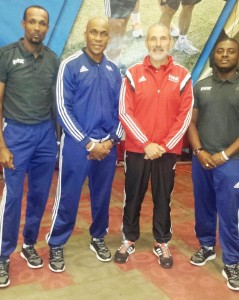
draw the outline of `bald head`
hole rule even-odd
[[[101,17],[94,17],[92,18],[87,22],[86,31],[88,31],[90,27],[91,29],[92,27],[93,26],[105,26],[103,27],[107,28],[108,34],[109,32],[109,22],[105,19]]]

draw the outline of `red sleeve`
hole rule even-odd
[[[193,92],[191,76],[188,72],[185,77],[183,79],[180,84],[180,104],[178,108],[178,112],[177,116],[173,125],[170,129],[168,134],[164,139],[161,144],[166,150],[170,150],[174,148],[177,144],[183,137],[190,123],[190,121],[192,116],[193,102],[194,102],[193,97]]]
[[[133,79],[130,80],[126,77],[123,81],[121,89],[120,101],[119,106],[119,113],[120,119],[126,134],[137,147],[139,147],[143,150],[150,142],[147,137],[145,132],[140,125],[134,115],[134,102],[135,92]]]

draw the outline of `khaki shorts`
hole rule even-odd
[[[163,6],[163,5],[167,5],[171,8],[175,10],[177,10],[179,7],[181,2],[182,5],[194,5],[200,2],[202,0],[181,0],[183,1],[179,0],[161,0],[161,1],[160,5]]]

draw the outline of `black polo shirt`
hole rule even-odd
[[[198,109],[198,113],[197,126],[200,139],[203,148],[212,154],[225,150],[230,145],[239,137],[239,73],[236,77],[230,80],[221,80],[215,76],[211,76],[202,80],[198,81],[194,88],[194,108]],[[231,158],[238,159],[239,157],[239,152]]]
[[[11,119],[24,124],[35,124],[50,119],[52,116],[54,90],[59,63],[57,56],[48,48],[44,46],[39,56],[35,59],[33,55],[24,49],[22,38],[16,43],[11,44],[0,49],[0,81],[5,83],[5,90],[3,98],[3,117]]]

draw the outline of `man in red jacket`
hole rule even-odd
[[[162,267],[171,268],[173,264],[173,259],[168,248],[168,244],[172,236],[170,212],[170,197],[174,186],[175,168],[176,160],[182,149],[182,139],[187,129],[191,119],[193,100],[191,76],[186,69],[174,61],[172,57],[168,55],[172,42],[168,28],[161,24],[155,24],[149,28],[146,39],[146,45],[148,49],[148,54],[143,61],[133,66],[128,69],[121,90],[120,109],[120,118],[126,134],[125,147],[126,151],[125,170],[125,202],[123,218],[123,244],[115,253],[114,262],[119,263],[127,262],[129,255],[135,251],[135,241],[140,237],[139,222],[141,205],[147,190],[149,178],[151,178],[152,196],[154,204],[153,217],[153,234],[155,241],[153,251]]]

